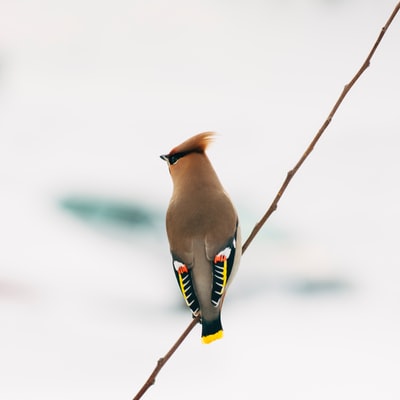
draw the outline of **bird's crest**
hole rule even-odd
[[[188,139],[182,143],[171,150],[169,154],[172,155],[178,153],[185,153],[185,154],[193,152],[203,153],[206,149],[211,141],[215,138],[215,132],[203,132],[192,137]]]

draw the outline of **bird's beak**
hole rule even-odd
[[[163,160],[168,162],[169,161],[168,156],[169,155],[160,155],[160,158]]]

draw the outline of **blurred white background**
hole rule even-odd
[[[220,134],[208,153],[221,179],[236,204],[242,221],[244,239],[265,211],[285,177],[325,119],[341,91],[361,65],[396,3],[388,0],[219,1],[179,1],[3,0],[0,4],[0,320],[0,399],[131,399],[154,367],[190,321],[190,311],[184,308],[172,270],[163,221],[172,187],[166,165],[157,157],[192,135],[210,129]],[[369,68],[351,92],[316,148],[290,185],[278,209],[244,255],[239,272],[223,307],[224,339],[209,346],[202,345],[197,327],[162,371],[144,399],[260,398],[273,399],[399,399],[400,338],[398,228],[400,221],[399,161],[400,15],[388,31]]]

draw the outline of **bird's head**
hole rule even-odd
[[[159,157],[168,163],[169,169],[172,174],[175,167],[179,162],[184,157],[194,153],[203,154],[209,144],[213,139],[216,133],[210,132],[206,132],[195,135],[184,142],[177,146],[172,149],[168,154],[162,155]]]

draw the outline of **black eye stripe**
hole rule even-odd
[[[179,152],[181,153],[176,153],[168,156],[169,163],[172,165],[176,163],[180,158],[184,157],[187,153],[185,152]]]

